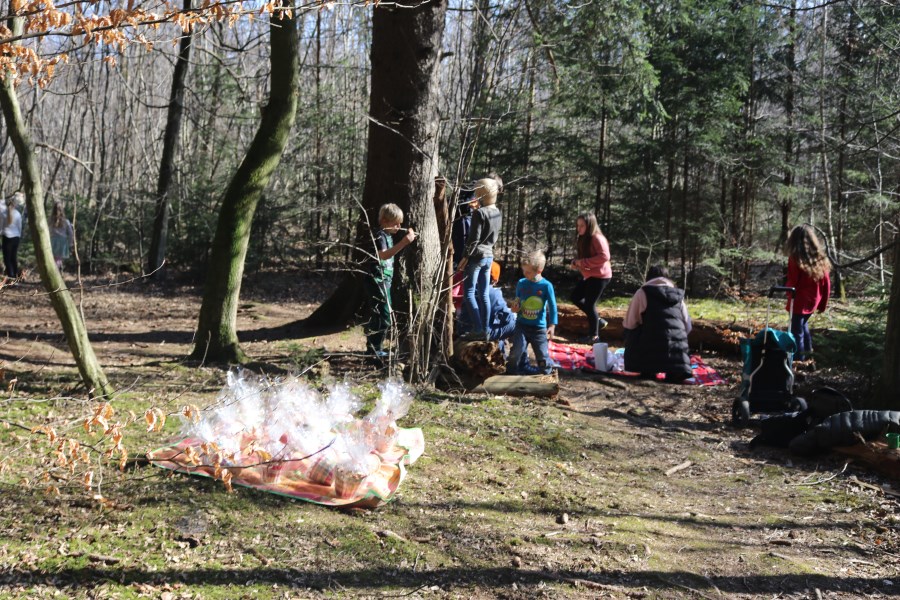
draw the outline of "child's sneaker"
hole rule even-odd
[[[602,330],[608,326],[608,321],[602,318],[603,317],[598,317],[598,329]]]

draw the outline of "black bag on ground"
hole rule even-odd
[[[887,431],[900,432],[900,411],[853,410],[832,415],[815,427],[793,439],[789,445],[790,451],[802,455],[812,455],[819,451],[829,449],[836,446],[850,446],[859,443],[858,434],[868,441],[873,439]]]
[[[750,441],[750,447],[755,448],[761,445],[784,448],[788,448],[793,439],[805,433],[812,427],[820,423],[825,419],[835,414],[853,410],[852,403],[842,392],[830,387],[824,387],[813,390],[805,401],[806,410],[768,417],[759,420],[760,433]]]

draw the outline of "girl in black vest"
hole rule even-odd
[[[667,381],[680,382],[692,376],[688,348],[687,338],[692,326],[683,298],[685,294],[669,279],[666,267],[653,265],[648,271],[645,284],[634,294],[623,322],[625,337],[624,367],[626,371],[637,372],[654,379],[657,373],[665,373]]]

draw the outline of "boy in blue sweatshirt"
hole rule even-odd
[[[531,344],[540,374],[550,374],[554,369],[549,356],[548,339],[553,336],[557,319],[557,308],[553,285],[541,276],[546,263],[545,255],[540,251],[534,251],[524,258],[521,265],[525,277],[518,282],[516,290],[516,297],[511,308],[514,312],[518,313],[515,330],[512,337],[512,348],[507,362],[506,373],[513,375],[518,374],[527,348],[527,344]]]

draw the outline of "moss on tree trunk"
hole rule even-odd
[[[260,126],[243,160],[223,196],[216,231],[212,245],[210,262],[206,274],[205,286],[192,358],[217,363],[242,363],[248,361],[238,342],[236,327],[237,307],[252,221],[260,198],[281,158],[295,119],[297,103],[298,59],[297,25],[293,12],[288,17],[285,11],[279,11],[271,18],[270,31],[271,90],[268,104],[264,107]],[[279,6],[290,7],[288,2]]]
[[[35,250],[35,261],[43,284],[49,295],[52,305],[63,328],[69,348],[74,358],[83,382],[92,396],[109,396],[113,391],[91,346],[81,314],[54,261],[51,248],[50,237],[44,205],[44,195],[39,167],[28,128],[23,118],[13,82],[5,76],[0,87],[0,99],[9,137],[15,149],[21,171],[29,218],[29,227]],[[12,18],[13,36],[22,34],[22,19]]]

